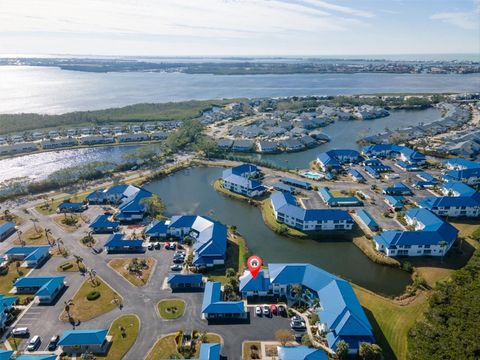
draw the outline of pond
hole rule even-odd
[[[165,203],[168,216],[179,214],[196,214],[209,216],[223,223],[237,226],[239,232],[244,236],[251,251],[263,258],[264,262],[307,262],[313,264],[373,291],[389,295],[399,295],[410,282],[409,274],[401,270],[379,265],[371,261],[351,242],[340,241],[318,241],[307,239],[294,239],[281,236],[270,230],[264,223],[259,209],[241,201],[228,198],[216,192],[213,188],[213,182],[221,176],[221,168],[212,168],[196,167],[180,171],[166,178],[147,184],[145,188],[159,195]]]

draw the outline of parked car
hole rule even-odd
[[[262,316],[262,310],[260,306],[256,306],[255,309],[255,314],[258,316]]]
[[[41,343],[41,339],[40,336],[36,335],[29,341],[29,342],[26,348],[27,351],[32,352],[37,350]]]
[[[184,260],[184,258],[174,258],[173,261],[173,263],[178,264],[183,264]]]
[[[270,306],[270,310],[273,315],[276,315],[277,313],[277,306],[275,304],[271,304]]]
[[[185,257],[186,255],[186,251],[184,250],[178,250],[175,252],[175,256],[181,256]]]
[[[291,321],[290,326],[293,330],[306,330],[306,326],[305,322],[301,321]]]
[[[161,245],[160,242],[155,242],[154,244],[154,248],[157,250],[160,250],[161,249]]]
[[[271,315],[270,311],[270,307],[268,305],[264,305],[263,308],[263,313],[265,316],[269,316]]]
[[[153,250],[154,248],[154,244],[153,243],[149,243],[147,248],[149,249],[147,250]]]
[[[15,336],[18,337],[25,337],[29,335],[29,329],[26,327],[17,327],[19,328],[14,328],[11,333]]]
[[[291,319],[291,321],[303,321],[303,318],[302,317],[298,315],[294,315]]]
[[[55,351],[57,347],[60,337],[57,335],[56,335],[51,338],[49,343],[48,346],[48,350],[51,351]]]
[[[173,271],[181,271],[183,267],[181,264],[174,264],[169,268]]]
[[[286,317],[287,315],[287,311],[285,307],[283,305],[279,305],[277,308],[278,314],[282,316],[282,317]]]

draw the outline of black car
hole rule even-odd
[[[184,260],[184,258],[174,258],[173,261],[173,263],[178,264],[183,264]]]
[[[51,337],[49,344],[48,345],[48,350],[51,351],[55,351],[57,347],[59,340],[60,339],[58,335]]]

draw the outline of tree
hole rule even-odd
[[[309,335],[307,334],[309,333],[305,333],[302,337],[301,340],[301,344],[305,346],[311,347],[313,345]]]
[[[381,348],[377,344],[373,344],[366,342],[361,342],[360,345],[359,351],[359,355],[362,359],[369,360],[381,360],[382,358],[382,352]]]
[[[206,331],[202,331],[199,336],[199,341],[202,343],[207,343],[208,341],[208,336]]]
[[[34,226],[35,232],[39,233],[37,232],[39,232],[37,227],[36,224],[37,222],[38,224],[39,220],[35,218],[30,218],[30,219],[32,222]]]
[[[94,355],[93,354],[93,353],[87,351],[81,355],[81,360],[94,360],[96,359]]]
[[[343,340],[340,340],[337,344],[335,352],[339,360],[342,360],[346,358],[348,354],[349,348],[349,347],[348,343]]]
[[[232,233],[235,234],[237,233],[237,226],[233,225],[232,224],[230,228]]]
[[[285,346],[288,342],[293,340],[294,339],[292,331],[288,329],[280,329],[275,332],[275,339],[283,346]]]
[[[92,268],[90,269],[89,269],[88,273],[90,280],[90,282],[93,284],[91,285],[95,285],[97,284],[96,277],[96,271]]]
[[[19,241],[19,242],[21,246],[25,246],[26,244],[24,240],[22,240],[21,235],[24,233],[20,230],[17,230],[17,234]]]
[[[302,285],[300,284],[295,284],[291,286],[291,293],[292,291],[295,295],[294,297],[296,301],[299,301],[301,296],[302,289]]]
[[[66,313],[70,322],[72,323],[73,322],[73,318],[71,314],[71,308],[74,304],[72,300],[71,299],[67,301],[64,301],[64,310]]]
[[[232,268],[227,268],[226,271],[226,273],[225,273],[227,277],[232,277],[236,275],[236,273],[234,269]]]
[[[51,229],[47,228],[45,228],[44,233],[45,231],[45,236],[48,243],[49,245],[50,243],[49,235],[51,235],[52,234]]]
[[[151,197],[145,198],[141,200],[141,203],[144,204],[145,208],[145,213],[152,218],[158,218],[162,216],[165,210],[165,206],[158,195],[152,195]]]

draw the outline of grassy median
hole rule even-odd
[[[158,311],[161,317],[165,319],[176,319],[184,315],[185,308],[186,304],[184,300],[180,299],[166,299],[160,301],[157,306]]]
[[[96,356],[96,359],[115,360],[122,359],[135,342],[139,332],[140,326],[140,319],[135,315],[124,315],[119,317],[111,324],[108,335],[112,337],[112,344],[106,356]]]

